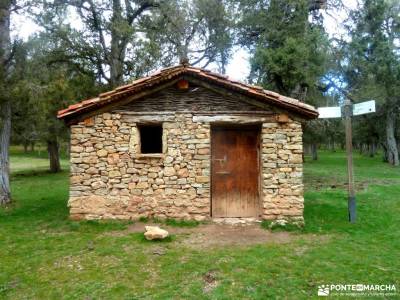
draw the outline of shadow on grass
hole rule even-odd
[[[12,174],[11,178],[12,188],[12,201],[9,207],[0,210],[0,214],[3,218],[13,220],[20,217],[28,221],[34,222],[47,221],[53,219],[66,219],[68,215],[67,203],[68,191],[68,172],[62,172],[54,174],[47,171],[31,171],[22,173]]]
[[[160,243],[160,244],[164,243],[168,243],[172,242],[176,240],[176,236],[174,235],[170,235],[164,239],[160,240],[161,239],[151,240],[147,240],[144,235],[143,233],[134,233],[129,235],[136,241],[143,244],[151,244]]]
[[[79,232],[98,233],[108,231],[119,231],[127,229],[129,225],[133,224],[133,221],[117,220],[96,220],[78,221],[74,221],[68,220],[66,223],[67,228],[71,231]]]
[[[304,232],[311,233],[319,233],[340,232],[350,230],[349,225],[347,218],[347,209],[344,207],[340,207],[334,204],[320,203],[308,203],[305,207],[304,213],[305,223]]]
[[[16,171],[11,173],[11,180],[13,181],[22,180],[26,180],[30,177],[53,176],[63,176],[67,177],[69,174],[69,170],[64,170],[64,169],[60,172],[57,173],[51,172],[47,169],[36,169],[34,170],[26,170]]]
[[[182,220],[170,219],[162,220],[157,218],[139,217],[139,222],[145,223],[149,223],[149,222],[157,224],[163,224],[174,227],[182,227],[191,228],[196,227],[201,224],[201,222],[193,220]]]
[[[357,217],[355,223],[350,223],[348,218],[347,195],[346,191],[331,191],[319,192],[311,191],[306,193],[304,214],[305,222],[305,232],[310,233],[350,233],[354,234],[361,233],[367,233],[390,232],[389,227],[394,229],[398,221],[394,217],[393,212],[399,209],[397,202],[392,200],[390,193],[391,187],[371,186],[367,192],[361,192],[357,193]],[[380,190],[386,190],[384,195]]]
[[[200,222],[193,220],[183,220],[167,219],[165,222],[166,225],[176,227],[182,227],[191,228],[196,227],[201,224],[200,223]]]
[[[75,221],[69,220],[69,212],[67,204],[68,200],[68,178],[69,172],[65,171],[56,174],[45,171],[32,170],[32,171],[17,173],[12,175],[12,188],[13,202],[8,206],[4,208],[0,208],[0,223],[4,224],[23,231],[28,230],[49,230],[57,232],[65,231],[78,232],[87,232],[91,233],[109,231],[125,230],[132,222],[124,220],[111,220]]]

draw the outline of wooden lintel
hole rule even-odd
[[[193,112],[188,112],[191,113],[194,115],[244,115],[259,116],[263,116],[268,117],[274,115],[274,113],[270,111],[197,111]]]
[[[193,116],[193,122],[215,123],[241,124],[258,124],[266,122],[271,122],[275,121],[274,117],[259,117],[231,115],[226,115],[222,116]]]
[[[119,109],[115,109],[117,110],[113,110],[113,112],[118,113],[122,115],[142,116],[144,115],[148,116],[153,115],[173,115],[177,112],[173,111],[131,111]]]
[[[172,115],[131,115],[122,113],[121,115],[121,119],[128,122],[135,123],[147,123],[145,124],[158,123],[172,121],[176,118]]]
[[[113,111],[120,114],[129,115],[141,116],[146,115],[146,116],[155,115],[173,115],[178,114],[209,115],[227,115],[225,114],[231,115],[235,114],[236,115],[248,115],[269,116],[274,115],[274,113],[269,111],[237,111],[233,110],[219,111],[208,111],[210,110],[204,111],[183,110],[171,111],[138,111],[118,110],[119,109]]]

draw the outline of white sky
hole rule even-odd
[[[249,60],[250,55],[245,49],[238,47],[234,47],[232,58],[227,67],[227,75],[232,78],[238,80],[245,81],[248,76],[250,71]],[[324,13],[324,25],[328,33],[331,37],[343,35],[345,31],[341,23],[347,18],[347,14],[346,10],[335,11],[329,10]],[[32,34],[40,30],[40,28],[35,23],[25,16],[14,14],[12,17],[12,31],[13,37],[19,37],[25,40]],[[345,0],[345,6],[349,9],[356,9],[358,0]]]

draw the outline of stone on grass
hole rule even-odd
[[[145,231],[144,235],[147,240],[157,240],[166,238],[169,234],[168,231],[164,230],[157,226],[145,226],[146,233]]]
[[[288,224],[287,220],[283,219],[278,219],[273,221],[272,221],[270,225],[269,226],[270,230],[271,229],[274,227],[279,226],[283,227],[287,225]]]

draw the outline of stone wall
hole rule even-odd
[[[93,219],[104,218],[135,219],[142,217],[170,218],[203,220],[210,217],[210,184],[209,180],[210,166],[210,125],[192,122],[192,114],[177,114],[172,122],[163,122],[163,130],[165,142],[164,153],[160,155],[141,155],[136,152],[137,131],[135,123],[128,123],[117,113],[105,113],[95,117],[92,126],[84,122],[71,126],[71,182],[69,203],[71,218],[76,219]]]
[[[152,116],[126,116],[116,112],[102,114],[94,117],[94,122],[84,122],[71,126],[71,179],[69,204],[71,217],[75,219],[96,219],[103,218],[136,219],[142,216],[147,217],[203,220],[210,218],[210,124],[192,114],[174,113],[163,120],[164,147],[161,155],[144,155],[139,153],[137,124],[133,119],[138,118],[149,120]],[[271,220],[286,219],[299,223],[303,223],[302,145],[302,129],[300,123],[290,119],[286,124],[269,121],[263,122],[261,136],[262,146],[261,202],[263,218]]]
[[[261,136],[262,144],[262,188],[263,218],[270,220],[290,219],[292,223],[303,223],[303,208],[304,204],[303,195],[303,185],[302,178],[303,174],[302,161],[302,128],[299,122],[291,121],[287,123],[263,123]]]

